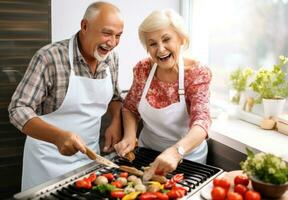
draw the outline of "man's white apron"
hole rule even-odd
[[[107,77],[103,79],[92,79],[85,77],[75,76],[73,61],[73,49],[74,35],[69,42],[69,59],[71,66],[71,70],[69,80],[69,84],[66,96],[61,106],[55,112],[40,116],[41,119],[64,130],[73,132],[81,137],[90,148],[99,153],[100,153],[99,143],[99,139],[101,122],[101,118],[104,114],[113,95],[113,89],[109,67],[106,68]],[[53,144],[32,138],[27,136],[24,149],[22,183],[22,191],[35,186],[91,162],[83,153],[79,152],[71,156],[64,156],[59,153],[57,147]]]
[[[150,86],[152,80],[158,64],[155,63],[152,68],[149,75],[142,94],[138,109],[140,114],[143,121],[143,128],[140,134],[139,142],[139,146],[150,148],[162,152],[167,148],[175,144],[179,140],[187,134],[189,130],[189,116],[187,110],[185,99],[184,90],[184,70],[183,59],[180,59],[179,62],[179,90],[178,90],[180,102],[174,103],[164,108],[159,109],[152,107],[146,99],[146,95]],[[203,141],[201,144],[186,155],[185,158],[196,162],[205,163],[208,151],[208,149],[206,141]]]

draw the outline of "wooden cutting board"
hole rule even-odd
[[[231,184],[232,187],[234,187],[234,185],[233,181],[235,177],[235,176],[243,174],[242,170],[238,170],[236,171],[232,171],[224,173],[224,175],[223,176],[229,180]],[[281,198],[277,199],[272,199],[275,200],[288,200],[288,189],[282,196]],[[251,180],[248,186],[249,189],[252,189]],[[261,200],[269,200],[267,199],[261,198],[263,199]]]

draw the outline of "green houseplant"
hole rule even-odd
[[[258,94],[258,96],[256,99],[256,103],[261,103],[263,98],[264,99],[279,99],[286,98],[288,95],[288,83],[286,79],[287,74],[283,71],[283,67],[288,63],[288,57],[283,56],[279,56],[279,63],[274,65],[272,69],[270,70],[262,68],[257,71],[255,78],[251,83],[250,86],[252,90]]]
[[[241,68],[239,68],[234,71],[232,71],[229,77],[229,80],[232,87],[236,94],[232,95],[231,100],[234,103],[239,104],[241,92],[243,92],[246,90],[248,82],[249,76],[250,78],[253,74],[253,69],[249,67],[247,67],[243,69]]]
[[[261,152],[256,154],[252,151],[246,147],[247,155],[247,159],[240,163],[241,168],[248,176],[251,180],[253,188],[258,191],[265,196],[273,198],[277,198],[281,196],[288,188],[288,166],[286,162],[281,158],[274,155],[270,153],[265,153]]]

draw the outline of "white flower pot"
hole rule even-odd
[[[263,100],[264,116],[266,118],[272,117],[276,117],[283,113],[284,106],[286,101],[286,99],[261,99]]]

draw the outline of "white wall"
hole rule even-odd
[[[171,8],[179,12],[179,0],[103,0],[109,2],[110,2],[119,7],[124,17],[125,23],[124,31],[119,45],[116,50],[119,52],[120,62],[119,81],[121,89],[128,89],[132,83],[132,68],[139,60],[147,56],[147,55],[139,41],[137,31],[139,25],[142,21],[151,11],[164,8]],[[95,1],[89,0],[52,0],[51,10],[52,24],[52,42],[64,39],[69,38],[80,29],[80,22],[88,5]]]

